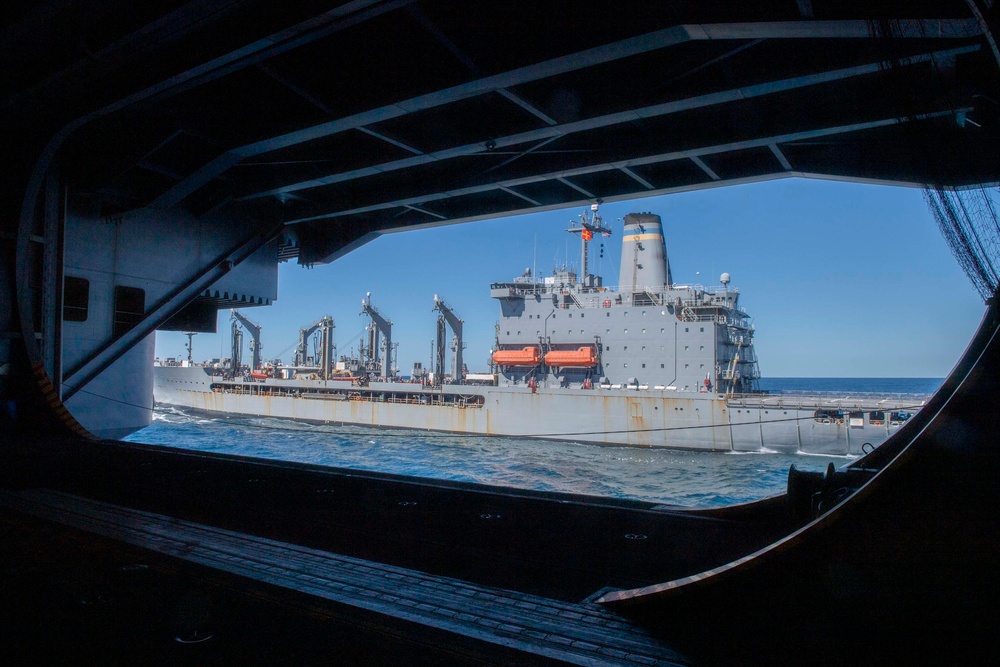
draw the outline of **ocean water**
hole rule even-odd
[[[474,436],[347,426],[317,425],[281,419],[214,415],[170,407],[156,408],[153,423],[125,440],[195,450],[292,461],[340,468],[357,469],[546,491],[557,491],[703,507],[718,506],[757,499],[784,492],[790,464],[802,470],[823,471],[831,461],[839,468],[854,458],[781,453],[767,449],[750,453],[715,453],[605,446],[515,438]],[[886,394],[908,396],[933,393],[943,380],[928,378],[770,378],[761,380],[761,388],[774,393]]]

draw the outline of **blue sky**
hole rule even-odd
[[[764,377],[944,377],[958,359],[984,313],[983,303],[950,253],[917,189],[800,179],[782,180],[603,204],[600,211],[615,233],[605,243],[604,260],[592,252],[591,268],[605,277],[605,285],[617,285],[623,215],[644,210],[662,215],[674,282],[717,285],[722,271],[728,272],[757,328],[756,347]],[[532,264],[544,276],[557,264],[579,265],[578,237],[564,231],[584,207],[385,235],[329,265],[305,269],[291,262],[279,266],[278,300],[271,306],[244,309],[243,313],[263,326],[263,357],[270,359],[297,341],[298,329],[328,314],[335,318],[338,353],[356,352],[365,319],[359,316],[361,300],[370,290],[374,304],[393,321],[401,371],[407,375],[414,361],[430,363],[430,344],[435,332],[434,294],[439,294],[465,322],[466,362],[471,371],[485,370],[499,310],[489,295],[490,281],[510,280]],[[194,360],[229,355],[229,310],[220,311],[219,334],[200,334],[194,338]],[[173,332],[157,332],[156,356],[185,358],[186,336]]]

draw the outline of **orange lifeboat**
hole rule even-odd
[[[526,346],[519,350],[498,350],[493,353],[493,362],[502,366],[534,366],[539,364],[541,360],[541,354],[540,349],[536,346]]]
[[[597,356],[595,346],[582,346],[574,350],[555,350],[548,352],[545,356],[545,363],[550,366],[559,367],[567,367],[588,368],[597,365]]]

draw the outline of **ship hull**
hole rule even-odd
[[[767,396],[728,398],[716,394],[640,390],[465,386],[428,387],[409,383],[373,383],[366,387],[356,387],[348,380],[269,380],[262,382],[225,381],[199,367],[156,367],[154,374],[155,402],[216,413],[288,419],[318,423],[424,430],[477,435],[541,438],[603,445],[653,447],[710,451],[757,451],[769,449],[828,455],[859,455],[886,440],[903,422],[889,420],[886,401]],[[916,406],[900,403],[894,407],[913,411]],[[829,415],[840,410],[841,419]],[[883,420],[871,418],[881,412]]]

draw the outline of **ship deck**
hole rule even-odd
[[[904,410],[915,411],[925,404],[931,395],[859,393],[846,394],[815,392],[765,393],[727,395],[714,393],[688,392],[645,387],[639,388],[619,385],[603,386],[596,383],[590,391],[577,387],[545,386],[541,382],[536,390],[564,394],[598,392],[602,395],[651,396],[667,398],[708,398],[725,400],[729,405],[756,408],[779,407],[789,409]],[[269,379],[261,381],[224,380],[220,377],[212,377],[209,384],[221,391],[244,393],[279,393],[295,391],[311,398],[336,397],[374,398],[385,401],[379,396],[388,392],[394,395],[462,397],[460,396],[482,396],[490,392],[530,392],[528,385],[514,386],[500,386],[484,384],[449,385],[435,386],[405,381],[393,382],[375,381],[363,386],[356,386],[349,378],[338,378],[328,381],[312,379]]]
[[[755,408],[783,408],[800,410],[819,409],[833,409],[867,411],[905,411],[914,412],[924,406],[930,397],[926,395],[888,395],[866,394],[847,395],[841,394],[742,394],[726,398],[728,405]]]

